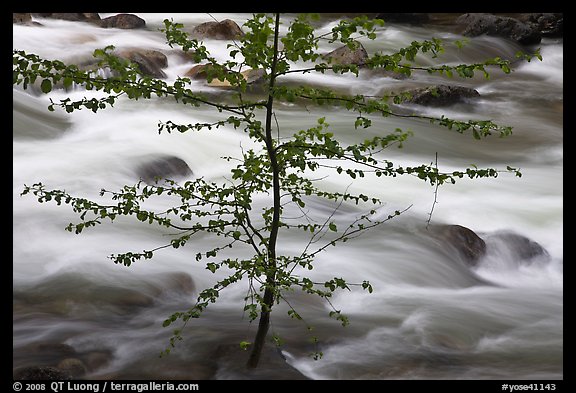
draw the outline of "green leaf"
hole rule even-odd
[[[329,225],[329,229],[334,232],[337,232],[337,227],[335,223],[331,222]]]
[[[246,341],[241,341],[239,344],[241,349],[246,351],[249,347],[251,344],[250,342]]]
[[[47,79],[44,79],[41,84],[41,91],[46,94],[50,92],[52,89],[52,84],[51,80]]]

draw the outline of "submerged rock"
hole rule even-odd
[[[157,180],[168,179],[175,180],[178,178],[184,178],[193,175],[192,171],[184,160],[174,156],[161,156],[139,166],[136,171],[138,176],[145,182],[149,184],[154,184]]]
[[[66,358],[58,363],[57,368],[71,375],[75,379],[83,376],[87,373],[87,369],[83,362],[76,358]]]
[[[203,23],[195,27],[192,32],[192,35],[203,40],[205,38],[223,40],[232,40],[237,39],[243,36],[243,32],[236,22],[229,19],[226,19],[220,22],[212,21]]]
[[[485,236],[486,240],[489,241],[489,247],[499,247],[508,254],[509,257],[519,264],[531,264],[539,260],[548,260],[550,256],[547,250],[538,243],[522,235],[508,231],[499,231]]]
[[[517,42],[523,45],[534,45],[540,43],[542,37],[539,31],[531,25],[522,22],[514,18],[481,13],[469,13],[460,16],[456,20],[457,24],[465,26],[463,33],[466,36],[476,37],[484,34],[492,36],[496,36],[506,38]]]
[[[429,106],[435,106],[439,107],[452,105],[466,100],[467,99],[481,97],[477,90],[470,88],[460,86],[442,85],[436,85],[420,88],[406,91],[412,96],[404,102]]]
[[[258,367],[254,369],[246,369],[246,363],[250,354],[250,350],[243,350],[238,343],[233,344],[224,344],[217,347],[215,357],[218,367],[215,379],[239,379],[250,380],[254,379],[263,380],[269,380],[278,379],[278,375],[282,375],[282,379],[291,380],[305,380],[309,379],[296,369],[287,363],[286,359],[279,348],[270,344],[265,344]]]

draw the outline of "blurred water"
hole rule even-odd
[[[399,166],[434,162],[436,153],[442,171],[458,170],[470,164],[503,168],[507,165],[522,168],[522,179],[505,174],[490,180],[463,180],[440,189],[432,222],[463,225],[484,236],[504,230],[523,235],[544,246],[550,257],[530,265],[520,264],[497,242],[488,243],[488,253],[481,265],[472,270],[443,247],[423,235],[435,189],[412,177],[351,179],[330,176],[320,183],[329,190],[367,193],[386,202],[382,215],[413,205],[408,212],[360,238],[318,255],[311,277],[318,281],[341,275],[350,282],[372,281],[373,295],[356,289],[335,297],[333,304],[352,319],[346,329],[327,317],[328,305],[296,293],[289,297],[320,338],[324,359],[315,362],[307,354],[314,349],[304,326],[286,317],[286,305],[275,308],[272,330],[285,339],[284,353],[290,364],[312,379],[355,379],[562,378],[563,314],[563,146],[563,42],[548,40],[542,43],[543,62],[520,64],[511,75],[451,82],[476,88],[483,95],[480,100],[443,109],[422,108],[425,114],[491,120],[514,126],[514,135],[506,139],[490,138],[480,141],[415,120],[375,119],[373,127],[365,131],[353,130],[354,116],[339,109],[281,106],[275,111],[284,136],[313,125],[318,117],[325,116],[333,132],[348,142],[390,132],[399,126],[415,133],[402,149],[392,148],[384,153]],[[217,369],[219,378],[231,377],[213,354],[219,346],[251,339],[257,328],[241,315],[247,286],[242,283],[232,286],[202,318],[189,324],[184,340],[169,358],[157,359],[171,332],[160,325],[166,316],[193,303],[197,292],[218,278],[193,260],[196,252],[217,242],[202,236],[182,250],[165,250],[151,261],[138,263],[129,268],[114,265],[106,258],[109,254],[158,246],[165,242],[167,232],[125,219],[75,236],[62,229],[75,218],[67,208],[37,203],[33,197],[19,197],[23,185],[41,181],[51,188],[63,188],[70,193],[96,198],[101,188],[114,189],[137,182],[136,168],[153,155],[168,154],[184,159],[196,175],[220,181],[233,164],[219,158],[253,146],[245,135],[232,129],[157,135],[157,121],[192,122],[217,120],[219,114],[204,108],[185,110],[171,102],[118,102],[115,108],[95,114],[84,111],[69,114],[47,112],[48,98],[13,88],[13,202],[14,367],[57,363],[58,353],[39,351],[38,343],[58,343],[70,346],[87,364],[95,352],[108,354],[105,362],[88,370],[90,378],[125,377],[209,378]],[[43,27],[14,25],[13,48],[70,61],[89,61],[92,50],[111,44],[121,47],[144,47],[168,53],[168,81],[193,67],[168,47],[158,29],[166,16],[192,26],[212,19],[206,14],[138,14],[148,22],[145,30],[101,29],[84,23],[39,19]],[[424,74],[403,81],[368,73],[356,78],[328,74],[311,76],[311,82],[351,93],[376,94],[448,80]],[[374,42],[364,42],[367,51],[388,51],[434,35],[448,40],[462,38],[439,30],[390,24]],[[482,37],[472,40],[464,50],[449,49],[440,62],[478,61],[491,56],[512,58],[519,47],[502,39]],[[308,239],[303,235],[281,231],[278,251],[292,255],[301,252]],[[339,224],[349,222],[362,211],[346,204],[333,216]],[[307,205],[311,216],[330,214],[335,207],[312,199]],[[208,40],[206,44],[216,58],[225,59],[227,42]],[[87,92],[57,90],[49,94],[55,101],[69,96],[83,97]],[[230,18],[242,24],[249,14],[212,14],[218,20]],[[320,32],[328,31],[337,21],[323,20]],[[266,196],[255,202],[258,207],[271,203]],[[327,52],[337,46],[322,42],[321,50]],[[193,88],[216,91],[195,81]],[[289,77],[291,84],[304,81],[303,77]],[[249,255],[249,250],[239,249],[234,256]],[[423,59],[422,64],[432,64],[433,59]]]

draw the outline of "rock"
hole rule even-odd
[[[84,356],[86,366],[89,371],[94,371],[103,367],[110,363],[112,356],[112,352],[110,351],[107,352],[103,351],[98,351],[96,352],[91,352]]]
[[[166,78],[166,75],[162,69],[168,67],[168,61],[166,55],[156,50],[136,49],[126,49],[117,52],[116,55],[123,58],[130,60],[138,65],[142,74],[146,76],[150,76],[156,78]]]
[[[471,230],[463,226],[457,225],[435,225],[430,227],[430,234],[458,251],[464,261],[470,266],[476,266],[481,258],[486,254],[486,242]]]
[[[201,64],[193,67],[183,75],[194,80],[207,80],[209,70],[213,66],[210,64]],[[241,74],[249,85],[257,84],[264,81],[266,73],[263,69],[247,69],[249,70],[242,71]],[[215,78],[207,84],[216,87],[230,87],[232,86],[228,80],[221,81]]]
[[[542,257],[548,259],[550,254],[538,243],[526,237],[513,232],[505,231],[500,231],[486,237],[486,240],[490,242],[490,244],[495,241],[501,245],[499,246],[504,246],[514,260],[524,263],[531,263],[536,258]]]
[[[266,343],[263,349],[259,364],[256,369],[247,369],[246,364],[251,350],[245,350],[241,349],[238,343],[219,345],[216,350],[215,356],[218,366],[218,371],[214,379],[250,379],[267,380],[278,379],[278,375],[282,375],[282,378],[288,380],[305,380],[309,379],[296,369],[287,363],[286,359],[279,348],[271,344]]]
[[[321,56],[332,63],[339,64],[351,64],[360,66],[364,65],[366,60],[368,56],[367,52],[360,42],[356,42],[356,47],[354,50],[346,45],[340,47],[327,54]]]
[[[191,67],[183,76],[188,77],[194,80],[206,80],[207,78],[207,74],[208,70],[213,66],[210,64],[201,64]]]
[[[206,38],[210,39],[227,40],[232,40],[237,39],[243,36],[243,32],[236,22],[229,19],[226,19],[220,22],[212,21],[203,23],[195,27],[192,31],[193,36],[202,39]]]
[[[13,374],[13,379],[16,380],[69,380],[73,377],[67,372],[54,367],[39,367],[33,366],[31,367],[25,367],[15,371]]]
[[[192,171],[183,159],[173,156],[163,156],[154,159],[138,167],[136,172],[143,181],[149,184],[154,184],[157,179],[165,179],[182,178],[190,176],[194,173]]]
[[[13,24],[31,24],[32,22],[32,18],[30,13],[13,13]]]
[[[521,14],[517,19],[532,26],[540,32],[543,37],[559,38],[563,36],[563,13],[528,13],[526,14]]]
[[[473,37],[485,34],[492,36],[497,36],[513,40],[523,45],[533,45],[538,44],[541,40],[541,35],[539,31],[532,26],[510,17],[498,16],[489,14],[475,13],[467,13],[457,18],[455,23],[466,26],[463,35]]]
[[[69,374],[76,379],[83,376],[87,373],[87,368],[81,360],[74,358],[66,358],[58,363],[57,368]]]
[[[142,28],[146,26],[145,20],[133,14],[128,14],[122,13],[120,14],[102,19],[101,23],[101,27],[108,28],[131,29]]]
[[[174,290],[180,294],[188,295],[192,294],[195,288],[194,282],[191,276],[184,272],[175,272],[166,274],[166,282],[165,286],[170,290]]]
[[[426,13],[380,13],[375,18],[382,19],[386,22],[398,23],[402,23],[419,24],[427,22],[429,19],[429,15]]]
[[[101,19],[98,13],[34,13],[32,15],[44,18],[57,19],[70,21],[83,22],[87,22],[97,24],[99,25],[101,23]]]
[[[411,94],[411,98],[406,100],[405,102],[421,105],[434,106],[448,106],[465,100],[466,99],[479,97],[481,95],[474,89],[460,86],[438,85],[414,89],[407,92]]]
[[[266,73],[264,69],[250,69],[248,70],[242,71],[241,73],[244,77],[246,80],[247,84],[251,85],[252,84],[257,84],[263,82],[265,79]]]

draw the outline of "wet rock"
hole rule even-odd
[[[83,362],[76,358],[66,358],[58,363],[57,368],[67,373],[76,379],[83,376],[87,373],[87,369]]]
[[[434,237],[440,240],[457,251],[465,262],[470,266],[476,266],[481,258],[486,254],[486,242],[470,229],[460,225],[435,225],[430,227],[430,234]]]
[[[326,60],[330,61],[332,63],[337,64],[356,65],[360,66],[364,65],[368,56],[367,52],[360,42],[356,42],[356,48],[351,48],[346,45],[340,47],[322,56]]]
[[[196,65],[186,72],[184,76],[188,77],[194,80],[207,80],[212,64],[202,64],[200,65]],[[248,85],[255,85],[264,81],[266,73],[263,69],[251,69],[240,72],[241,76],[245,79]],[[221,81],[215,78],[208,82],[208,85],[216,87],[230,87],[232,86],[228,80]]]
[[[208,74],[210,70],[213,66],[210,64],[202,64],[191,67],[184,75],[184,76],[194,80],[206,80],[208,76]]]
[[[31,14],[29,13],[13,13],[13,24],[31,24],[32,22]]]
[[[498,243],[501,247],[505,247],[511,258],[522,264],[529,264],[535,261],[535,258],[542,258],[546,261],[550,256],[547,250],[538,243],[522,235],[512,232],[504,231],[500,231],[485,237],[487,241],[490,241],[490,244],[494,243]]]
[[[116,55],[129,60],[137,64],[142,74],[156,78],[166,78],[166,74],[161,70],[169,65],[166,55],[156,50],[142,49],[125,49],[117,52]]]
[[[426,22],[430,19],[428,13],[380,13],[375,18],[382,19],[386,22],[398,23],[421,24]]]
[[[112,359],[112,352],[108,351],[94,351],[96,352],[91,352],[83,356],[86,367],[89,371],[94,371],[104,367],[110,363]]]
[[[173,273],[168,273],[165,279],[166,282],[164,286],[181,294],[192,294],[195,289],[195,285],[193,279],[189,274],[182,272],[177,272]]]
[[[174,156],[161,156],[139,166],[136,171],[138,176],[145,182],[149,184],[154,184],[157,180],[166,179],[174,180],[177,178],[184,178],[193,175],[192,171],[184,160]]]
[[[558,38],[563,37],[563,13],[528,13],[526,14],[521,14],[518,18],[520,21],[528,24],[537,29],[543,37]]]
[[[452,105],[466,100],[467,99],[480,97],[480,94],[474,89],[460,86],[440,85],[434,85],[436,86],[431,86],[409,90],[411,97],[404,102],[422,105],[439,107]]]
[[[193,29],[192,34],[194,37],[202,39],[206,38],[210,39],[227,40],[232,40],[237,39],[243,36],[243,32],[236,22],[229,19],[226,19],[220,22],[211,21],[200,24]]]
[[[539,31],[531,25],[522,22],[514,18],[480,13],[467,13],[457,18],[456,23],[465,27],[462,35],[474,37],[479,36],[484,34],[506,38],[517,42],[523,45],[534,45],[539,43],[542,37]]]
[[[270,344],[265,344],[259,364],[256,369],[249,369],[245,367],[251,350],[243,350],[238,343],[219,345],[216,350],[215,356],[218,366],[218,370],[214,379],[239,379],[250,380],[254,379],[263,380],[269,380],[278,379],[280,374],[284,380],[305,380],[309,379],[296,369],[287,363],[286,359],[279,348]]]
[[[120,14],[116,15],[105,18],[101,20],[101,26],[105,28],[133,29],[142,28],[146,26],[145,20],[133,14],[120,13]]]
[[[69,380],[73,377],[67,372],[54,367],[41,367],[33,366],[31,367],[26,367],[16,370],[13,374],[14,380]]]

